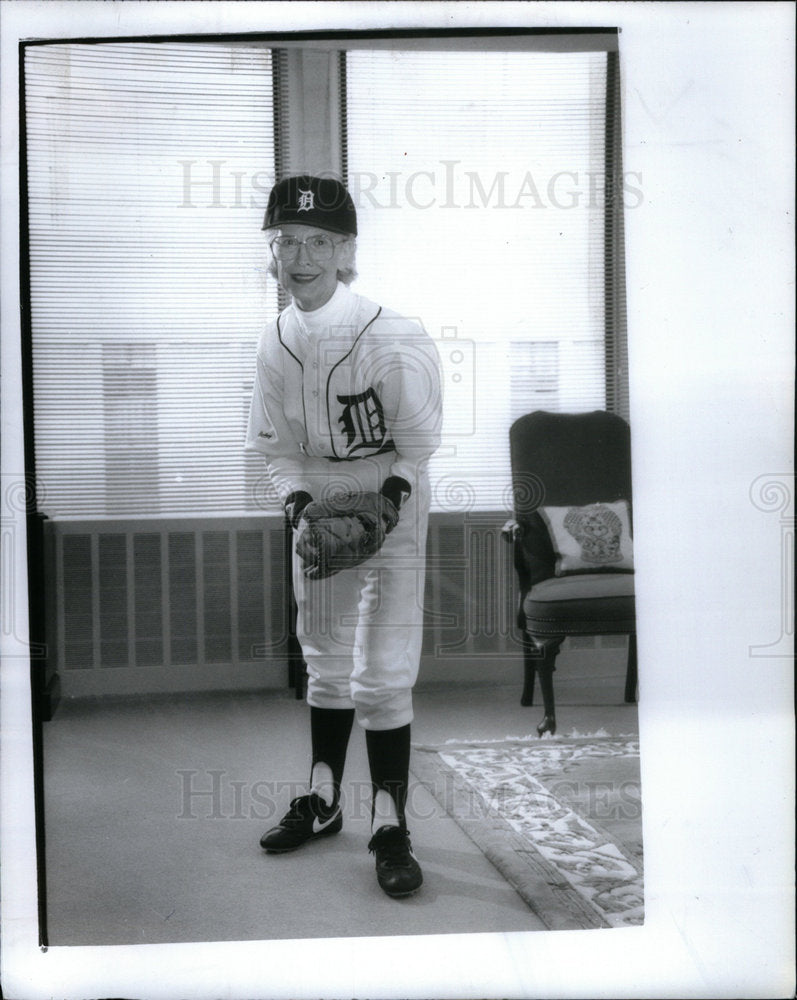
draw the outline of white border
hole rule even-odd
[[[3,612],[17,611],[16,630],[24,636],[24,524],[15,508],[21,452],[17,231],[17,43],[19,38],[401,26],[619,26],[625,114],[625,169],[641,173],[644,202],[626,216],[642,696],[640,706],[646,870],[646,927],[624,930],[355,940],[84,948],[37,949],[27,668],[23,646],[4,625],[2,680],[2,978],[9,1000],[122,996],[142,998],[229,997],[780,997],[794,994],[792,663],[784,658],[751,658],[748,647],[775,639],[781,626],[780,520],[752,503],[749,490],[758,477],[788,473],[792,466],[793,326],[794,5],[787,3],[415,3],[23,2],[0,3],[2,55],[2,405],[4,566],[15,570],[14,606],[4,597]]]

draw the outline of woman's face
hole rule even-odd
[[[350,264],[352,243],[349,237],[315,227],[298,224],[285,224],[268,237],[273,244],[274,237],[288,237],[300,242],[293,255],[282,250],[279,257],[273,245],[278,281],[303,311],[311,311],[319,308],[331,298],[336,289],[338,271]],[[314,242],[317,238],[333,244],[331,256],[325,259],[325,248],[314,248]]]

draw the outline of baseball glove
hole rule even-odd
[[[400,519],[396,507],[387,497],[375,492],[351,492],[336,495],[327,499],[312,501],[305,506],[299,518],[296,550],[302,561],[304,574],[308,579],[315,580],[331,576],[342,570],[359,565],[378,552],[386,536]]]

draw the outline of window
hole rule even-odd
[[[35,445],[41,509],[52,517],[231,514],[278,509],[259,457],[242,451],[258,335],[280,306],[276,284],[267,277],[261,217],[275,174],[328,170],[345,175],[360,215],[357,291],[420,320],[439,345],[445,390],[444,443],[432,462],[433,510],[507,510],[510,504],[508,430],[513,419],[534,409],[627,411],[618,76],[612,39],[584,44],[564,36],[548,51],[531,51],[515,38],[509,50],[478,50],[478,38],[445,50],[415,40],[413,50],[359,40],[343,54],[339,41],[288,44],[201,42],[34,43],[26,46],[24,61]]]
[[[552,340],[542,341],[515,341],[510,343],[510,421],[536,409],[555,411],[560,410],[560,384],[562,377],[560,362],[560,342]]]
[[[517,416],[538,408],[573,411],[619,407],[620,393],[607,372],[607,347],[624,334],[621,305],[615,303],[617,257],[616,232],[606,223],[618,210],[611,197],[616,180],[613,139],[606,125],[614,120],[615,53],[604,52],[460,51],[362,50],[347,52],[346,83],[348,181],[359,210],[358,267],[362,290],[395,309],[418,316],[440,347],[445,389],[444,442],[431,464],[435,509],[509,509],[508,427]]]
[[[124,511],[134,504],[155,513],[161,507],[158,470],[159,438],[157,399],[156,344],[135,343],[131,344],[105,344],[103,348],[103,368],[104,446],[103,451],[106,494],[105,507],[108,512]]]
[[[261,462],[242,451],[257,336],[277,308],[276,289],[264,277],[262,210],[275,173],[271,54],[268,49],[219,44],[121,43],[31,45],[24,51],[35,438],[41,509],[51,516],[124,516],[234,512],[256,509],[263,499]]]

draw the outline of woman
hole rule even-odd
[[[419,325],[354,293],[357,214],[346,188],[333,178],[304,175],[279,181],[270,194],[263,228],[269,236],[272,272],[293,301],[261,337],[246,445],[265,456],[268,472],[291,521],[298,558],[294,558],[294,588],[298,609],[297,632],[308,671],[312,765],[308,793],[295,799],[279,824],[261,837],[261,847],[273,854],[294,850],[312,839],[336,833],[342,828],[341,786],[348,741],[355,718],[364,729],[373,791],[371,852],[375,853],[378,884],[390,897],[408,896],[422,885],[422,872],[412,851],[405,815],[408,781],[413,687],[417,677],[421,650],[426,536],[430,498],[427,463],[440,441],[441,399],[438,356],[432,340]],[[313,506],[344,491],[368,499],[384,520],[381,547],[361,565],[324,576],[313,559],[309,520]]]

